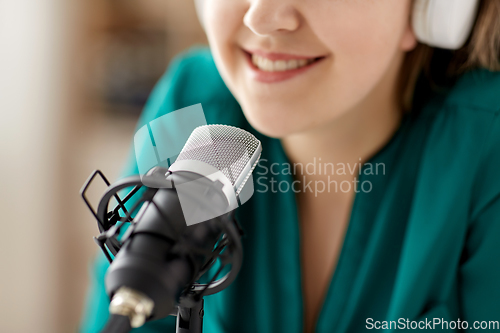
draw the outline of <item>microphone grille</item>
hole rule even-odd
[[[227,177],[238,192],[248,178],[258,161],[261,150],[261,143],[255,136],[246,131],[239,128],[225,125],[205,125],[196,128],[188,139],[184,147],[175,161],[190,160],[194,160],[204,162],[211,165],[219,170]]]

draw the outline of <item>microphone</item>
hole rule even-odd
[[[169,168],[155,167],[145,175],[124,178],[111,186],[100,171],[96,171],[91,175],[82,189],[82,196],[96,218],[101,233],[95,240],[104,252],[111,264],[105,276],[106,291],[111,298],[110,309],[111,317],[103,332],[127,332],[132,328],[142,326],[146,320],[155,320],[174,314],[177,306],[177,332],[202,332],[203,297],[223,290],[234,280],[241,266],[242,252],[240,237],[242,232],[234,218],[234,210],[252,196],[253,190],[252,172],[258,162],[262,150],[261,143],[251,134],[239,128],[223,125],[204,125],[194,130],[176,160]],[[95,212],[85,196],[90,184],[98,174],[109,185]],[[124,204],[142,188],[146,188],[140,199],[128,210]],[[206,284],[196,282],[214,267],[217,262],[219,267]],[[119,204],[113,210],[108,211],[109,201],[113,196]],[[133,187],[122,201],[117,192]],[[120,229],[128,222],[130,226],[120,238]],[[217,277],[230,266],[231,270],[222,279]],[[134,219],[130,216],[141,206]]]

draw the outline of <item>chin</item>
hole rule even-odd
[[[298,114],[289,108],[267,108],[255,106],[250,107],[242,105],[243,112],[250,125],[259,132],[267,136],[275,138],[282,138],[295,133],[305,130],[309,122],[305,119],[302,120],[292,119],[291,115]]]

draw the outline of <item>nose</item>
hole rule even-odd
[[[246,26],[257,35],[265,36],[289,32],[297,30],[300,26],[301,20],[299,13],[290,0],[250,0],[250,6],[244,17],[243,21]]]

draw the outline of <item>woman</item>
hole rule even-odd
[[[208,122],[229,124],[251,131],[263,142],[262,162],[256,170],[254,197],[236,213],[247,235],[243,240],[245,259],[237,280],[227,290],[205,299],[205,332],[357,332],[375,329],[430,329],[471,330],[485,327],[498,329],[500,318],[500,246],[496,241],[500,234],[500,149],[500,85],[499,62],[500,36],[500,3],[496,0],[482,0],[468,43],[456,51],[434,49],[419,42],[410,20],[414,4],[412,0],[230,0],[204,0],[201,13],[211,50],[195,49],[179,57],[158,85],[146,107],[139,126],[168,112],[201,102]],[[83,332],[95,332],[105,325],[108,302],[102,281],[107,264],[99,259]],[[137,332],[174,332],[172,317],[142,326]],[[135,162],[131,160],[128,173],[137,173]]]

